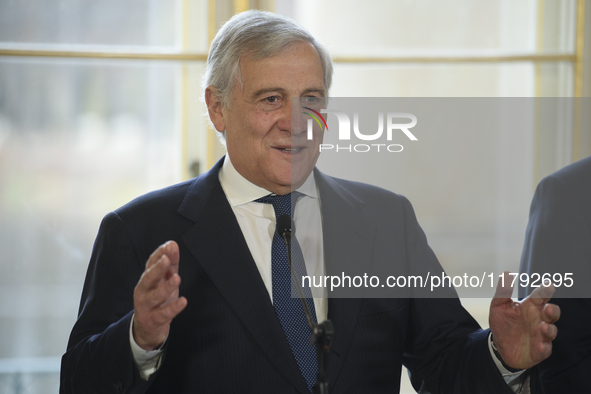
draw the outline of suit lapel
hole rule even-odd
[[[196,222],[183,236],[183,240],[195,258],[204,269],[227,301],[277,369],[302,393],[308,393],[307,386],[294,358],[259,272],[249,250],[238,223],[219,182],[218,174],[223,158],[207,173],[196,179],[178,210],[180,214]],[[209,243],[193,241],[198,239],[213,240]]]
[[[375,237],[375,228],[366,220],[359,215],[359,211],[363,206],[363,202],[351,194],[338,183],[316,170],[315,175],[321,199],[323,228],[325,267],[327,275],[339,275],[343,272],[350,276],[361,274],[368,272],[370,267],[357,264],[361,262],[371,262],[372,248],[372,241]],[[352,340],[353,340],[360,313],[362,302],[362,298],[337,298],[333,296],[328,299],[328,318],[332,321],[335,328],[335,334],[328,362],[328,374],[330,387],[334,387],[346,358]]]

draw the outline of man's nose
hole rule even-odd
[[[297,134],[302,133],[306,131],[306,121],[300,104],[299,99],[291,99],[289,103],[286,103],[285,107],[282,110],[281,118],[279,119],[278,124],[279,128],[284,131],[288,131],[293,134]]]

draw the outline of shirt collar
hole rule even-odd
[[[269,191],[252,183],[245,178],[236,170],[231,162],[229,155],[226,154],[223,164],[218,176],[223,190],[231,206],[237,206],[249,203],[259,198],[269,195]],[[304,183],[297,191],[308,197],[315,198],[319,198],[313,170],[310,175]]]

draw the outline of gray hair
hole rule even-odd
[[[203,82],[203,87],[214,86],[217,91],[217,97],[223,106],[229,107],[232,90],[235,81],[242,84],[240,73],[239,62],[242,55],[247,54],[254,59],[263,59],[279,54],[288,49],[290,45],[299,42],[307,42],[314,46],[320,58],[323,70],[324,85],[327,95],[331,85],[333,69],[332,61],[328,52],[310,33],[291,19],[269,12],[250,10],[234,16],[223,25],[216,35],[211,45],[207,61]]]

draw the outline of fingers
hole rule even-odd
[[[175,301],[167,305],[163,306],[152,312],[147,316],[141,316],[137,309],[134,317],[133,330],[133,337],[138,346],[148,351],[159,348],[167,338],[171,321],[187,306],[187,301],[185,297],[180,297]]]
[[[558,331],[557,327],[553,324],[550,324],[546,322],[542,322],[540,325],[540,330],[544,341],[552,341],[556,338]]]
[[[156,262],[144,271],[144,273],[140,279],[138,286],[142,288],[146,291],[156,288],[166,277],[167,272],[171,266],[171,262],[167,255],[162,255]]]
[[[158,284],[163,278],[168,279],[175,274],[178,273],[179,253],[178,244],[173,241],[169,241],[162,245],[153,252],[146,264],[146,269],[140,281],[142,285],[151,288],[157,286]]]
[[[172,266],[175,266],[178,270],[179,255],[180,257],[178,245],[175,241],[171,240],[163,244],[156,249],[151,255],[148,260],[146,264],[146,268],[149,268],[156,264],[161,257],[165,254],[171,260]]]
[[[548,323],[554,323],[559,320],[559,319],[561,315],[560,307],[558,305],[552,304],[546,304],[543,309],[542,312],[542,320]]]
[[[160,306],[169,304],[177,299],[181,280],[179,274],[175,274],[168,279],[159,282],[159,285],[150,289],[145,293],[143,306],[150,310],[160,307]]]
[[[156,249],[147,261],[145,270],[140,279],[134,291],[134,302],[135,314],[133,330],[135,340],[140,347],[149,350],[157,347],[166,339],[171,321],[186,307],[187,301],[185,297],[179,297],[179,290],[181,279],[178,274],[179,258],[179,248],[175,241],[169,241]]]
[[[163,305],[154,311],[152,315],[153,322],[157,325],[161,325],[160,326],[169,324],[187,305],[187,300],[185,297],[181,297],[174,301],[165,305]]]
[[[178,274],[175,274],[165,281],[152,292],[153,309],[161,305],[167,305],[179,298],[178,295],[181,279]]]
[[[552,352],[552,344],[549,340],[548,342],[540,342],[536,347],[536,349],[538,353],[538,355],[536,359],[536,364],[541,361],[544,360],[550,356]]]
[[[178,247],[175,243],[171,241],[158,248],[152,255],[148,261],[146,269],[137,286],[134,295],[134,302],[137,308],[150,311],[163,305],[167,305],[178,299],[178,292],[181,280],[178,274],[178,262],[176,270],[173,266],[172,259],[165,253],[171,251],[174,258],[175,254],[174,248],[176,248],[176,255],[178,260]],[[160,256],[154,264],[152,260]],[[175,245],[170,249],[171,244]]]
[[[549,280],[542,285],[534,290],[526,299],[531,301],[534,305],[541,306],[548,303],[555,291],[554,286]]]

